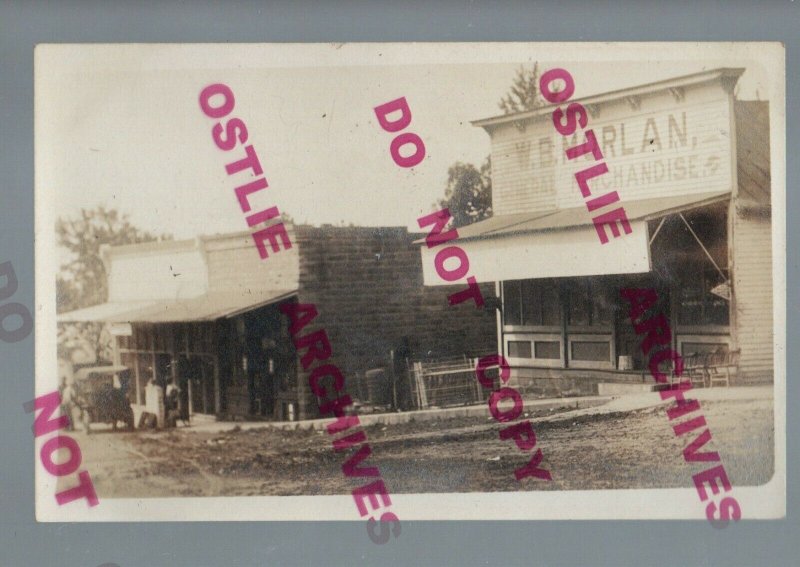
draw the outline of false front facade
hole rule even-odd
[[[733,89],[743,69],[719,69],[562,103],[580,103],[585,117],[571,135],[561,135],[552,114],[559,105],[476,121],[491,137],[493,218],[458,229],[458,244],[467,252],[477,282],[494,282],[503,306],[498,312],[498,347],[511,364],[514,378],[543,394],[597,392],[597,383],[641,382],[646,361],[620,292],[624,288],[649,288],[658,291],[659,311],[668,314],[672,330],[671,347],[685,357],[700,353],[737,353],[733,383],[770,382],[773,374],[771,212],[768,103],[734,100]],[[421,248],[426,285],[441,284],[432,268],[434,251]],[[582,146],[592,139],[596,142],[596,154]],[[598,226],[597,219],[617,219]],[[597,163],[600,153],[607,172]]]

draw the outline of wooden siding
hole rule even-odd
[[[622,201],[658,197],[667,194],[689,194],[732,190],[731,104],[729,96],[718,82],[688,89],[679,98],[667,91],[650,94],[633,103],[625,100],[610,101],[591,109],[586,129],[593,129],[610,171],[590,184],[597,194],[617,190]],[[594,164],[590,155],[571,162],[565,156],[565,149],[585,142],[584,130],[568,138],[556,132],[549,114],[492,127],[492,174],[494,214],[501,215],[582,206],[584,202],[574,178],[575,172]]]
[[[741,350],[740,370],[736,382],[743,383],[770,382],[773,378],[773,316],[771,222],[767,215],[743,214],[739,211],[734,218],[733,258],[734,268],[735,320],[737,345]]]

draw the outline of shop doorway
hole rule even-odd
[[[643,370],[646,366],[647,359],[643,354],[641,348],[643,337],[637,334],[630,319],[630,304],[618,294],[620,289],[652,289],[656,291],[658,299],[655,305],[639,320],[643,320],[653,314],[664,314],[669,320],[671,311],[670,306],[670,284],[654,274],[650,273],[645,275],[629,276],[620,279],[615,286],[617,290],[618,301],[615,320],[617,352],[619,369],[632,370]],[[628,364],[631,368],[625,368]]]
[[[296,356],[291,341],[286,318],[276,305],[264,307],[243,315],[244,323],[244,366],[249,394],[250,414],[255,417],[276,418],[281,419],[282,394],[295,386],[294,373],[294,361]]]
[[[211,357],[194,355],[187,356],[182,355],[179,366],[181,379],[181,389],[185,394],[191,414],[214,414],[213,361]]]

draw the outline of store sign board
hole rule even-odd
[[[598,195],[615,189],[624,201],[712,191],[730,191],[732,187],[730,103],[726,98],[693,104],[667,105],[645,111],[602,111],[590,120],[587,129],[593,130],[609,172],[593,181],[593,189]],[[496,181],[495,214],[504,214],[580,206],[583,200],[575,187],[574,173],[588,166],[592,156],[570,160],[566,156],[566,149],[586,143],[585,130],[578,129],[573,136],[562,136],[554,129],[550,119],[527,126],[527,131],[507,130],[494,136],[492,158],[493,174]]]

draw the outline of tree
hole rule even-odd
[[[117,246],[159,240],[169,240],[173,237],[169,235],[155,235],[139,229],[130,223],[128,215],[120,215],[118,211],[100,206],[91,210],[81,209],[80,218],[59,218],[56,223],[57,243],[68,251],[72,257],[69,262],[62,264],[60,273],[57,280],[59,298],[58,311],[68,311],[106,302],[108,297],[107,278],[100,251],[104,245]]]
[[[444,199],[438,201],[439,208],[448,208],[453,218],[454,227],[460,227],[492,216],[492,207],[491,164],[488,156],[479,169],[472,164],[457,162],[448,169],[448,179]],[[545,104],[538,89],[539,75],[538,62],[530,70],[522,66],[518,69],[507,94],[502,97],[498,105],[505,114],[511,114],[533,110]]]
[[[502,98],[498,105],[505,114],[510,114],[534,110],[544,105],[545,103],[539,91],[539,82],[540,76],[538,63],[534,63],[534,66],[530,69],[526,70],[524,66],[519,67],[508,93]]]
[[[450,212],[453,217],[454,226],[458,227],[467,225],[490,217],[492,213],[491,204],[491,195],[490,160],[488,156],[479,169],[473,165],[457,162],[448,169],[448,180],[444,199],[439,201],[440,208],[449,208]]]
[[[280,220],[275,222],[283,222],[283,223],[288,225],[292,225],[296,224],[294,219],[291,215],[287,213],[282,211],[280,214]]]
[[[101,256],[101,249],[104,245],[115,246],[159,240],[171,240],[171,235],[156,235],[142,230],[131,224],[127,215],[121,215],[118,211],[100,206],[92,210],[82,209],[78,218],[59,218],[56,223],[57,244],[69,252],[70,260],[62,265],[56,279],[57,311],[62,313],[106,302],[108,298],[107,274]],[[111,339],[103,323],[67,323],[60,326],[58,340],[59,356],[70,361],[75,351],[89,346],[94,349],[96,360],[108,360]]]

